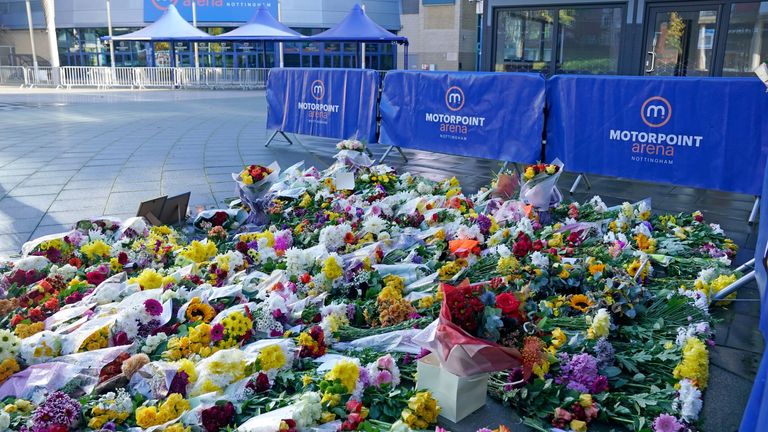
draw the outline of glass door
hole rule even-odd
[[[713,68],[717,27],[720,16],[720,6],[711,4],[696,6],[650,6],[647,23],[645,48],[645,75],[658,76],[713,76]]]

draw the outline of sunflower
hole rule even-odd
[[[581,294],[577,294],[572,296],[570,300],[570,306],[574,309],[581,311],[582,313],[586,312],[589,308],[593,306],[594,303],[585,295]]]
[[[185,313],[187,320],[192,322],[201,321],[208,323],[215,317],[216,313],[215,309],[211,306],[201,302],[200,297],[194,297],[191,301]]]

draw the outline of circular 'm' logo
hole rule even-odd
[[[163,11],[167,10],[169,5],[174,4],[172,5],[176,5],[178,0],[151,0],[153,5],[159,10]]]
[[[323,97],[325,92],[324,84],[322,80],[316,80],[311,83],[310,88],[310,92],[313,98],[320,101]]]
[[[452,111],[459,111],[464,105],[465,101],[465,97],[464,93],[462,89],[456,86],[452,86],[446,91],[445,98],[445,102],[447,107]]]
[[[672,112],[672,108],[670,102],[661,96],[653,96],[646,100],[641,107],[641,118],[647,126],[656,128],[663,126],[668,123],[671,118]]]

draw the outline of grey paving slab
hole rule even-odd
[[[41,103],[40,108],[4,112],[0,128],[0,256],[10,255],[31,237],[65,231],[81,218],[102,215],[124,218],[134,215],[141,200],[191,191],[190,205],[216,206],[235,194],[230,174],[251,163],[268,164],[276,160],[284,167],[303,160],[307,165],[328,166],[335,151],[335,141],[300,137],[293,146],[279,141],[266,148],[264,92],[219,91],[135,91],[104,92],[35,90],[6,92],[0,91],[3,100]],[[724,310],[717,310],[714,314],[722,322],[716,325],[716,348],[712,350],[711,384],[706,394],[703,431],[736,431],[763,347],[762,339],[756,330],[759,311],[758,296],[754,285],[739,293],[739,300]],[[745,223],[753,197],[735,194],[591,175],[592,191],[582,185],[573,199],[585,200],[598,193],[609,206],[650,197],[658,211],[703,211],[709,221],[720,223],[742,249],[736,261],[745,262],[755,250],[756,228]],[[385,160],[399,170],[422,174],[438,181],[455,175],[470,192],[488,182],[500,163],[418,151],[405,150],[410,162],[404,163],[397,153]],[[454,432],[471,431],[491,423],[508,422],[514,431],[523,430],[513,412],[490,399],[487,406],[456,426],[445,423]],[[559,184],[566,191],[576,174],[564,173]],[[371,147],[377,157],[384,153],[383,145]],[[48,106],[54,101],[64,106]]]

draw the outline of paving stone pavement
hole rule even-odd
[[[96,91],[0,88],[0,257],[16,254],[25,241],[39,236],[67,230],[72,223],[87,217],[105,215],[125,218],[134,215],[140,201],[159,196],[192,191],[190,206],[216,206],[235,194],[231,174],[249,163],[267,164],[276,159],[283,167],[304,160],[307,165],[328,166],[335,152],[334,141],[301,137],[293,146],[279,141],[266,148],[266,110],[264,91]],[[703,411],[704,431],[736,431],[760,360],[764,343],[757,327],[759,315],[759,295],[754,284],[740,291],[738,300],[727,309],[718,310],[717,345],[711,352],[711,376]],[[584,184],[574,198],[581,201],[599,193],[608,205],[651,197],[655,212],[703,211],[709,221],[719,223],[741,248],[736,263],[747,261],[754,253],[757,231],[746,223],[753,199],[749,196],[596,176],[590,176],[593,190],[587,191]],[[455,174],[469,191],[487,184],[500,163],[407,150],[407,164],[394,152],[386,161],[402,169],[438,180]],[[457,425],[446,424],[453,432],[474,431],[479,427],[510,423],[513,431],[527,430],[510,410],[492,402]],[[566,190],[576,176],[566,172],[559,183]],[[373,148],[378,156],[383,148]]]

